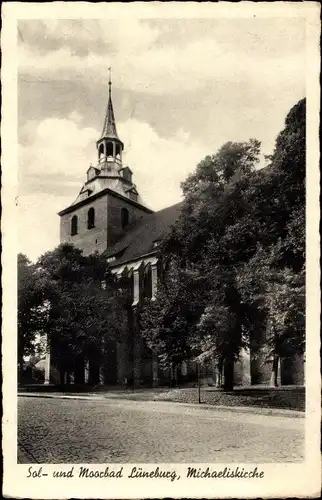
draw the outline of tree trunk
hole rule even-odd
[[[19,356],[18,365],[18,385],[22,385],[23,383],[23,355],[21,355]]]
[[[227,391],[233,391],[234,383],[234,356],[230,356],[225,358],[224,363],[224,390]]]
[[[62,367],[61,366],[59,370],[60,378],[60,385],[65,385],[65,369]]]
[[[223,367],[223,361],[222,356],[218,361],[218,376],[217,387],[221,388],[222,386]]]
[[[198,360],[197,365],[198,381],[198,403],[201,404],[201,375],[200,364]]]
[[[176,385],[176,365],[177,364],[173,363],[171,365],[171,387],[176,387],[177,383]]]
[[[83,357],[80,356],[76,358],[75,363],[75,384],[82,385],[84,385],[85,381],[85,372],[84,374],[85,369],[84,365],[84,361]]]
[[[99,382],[99,364],[97,359],[91,359],[89,365],[89,379],[88,381],[89,385],[94,386],[98,384]]]
[[[278,371],[279,357],[276,355],[274,355],[273,364],[274,382],[274,386],[277,387],[278,385]]]

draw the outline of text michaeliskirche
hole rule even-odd
[[[106,466],[104,470],[95,469],[90,467],[80,466],[77,477],[86,479],[121,478],[126,477],[130,479],[167,479],[172,482],[181,478],[175,469],[164,470],[158,466],[151,470],[147,470],[142,467],[133,466],[130,471],[125,474],[123,465],[117,468],[113,468]],[[203,468],[192,467],[188,466],[186,472],[186,479],[262,479],[264,476],[264,471],[254,467],[249,469],[241,468],[237,466],[233,468],[225,467],[218,469],[213,469],[209,467]],[[60,478],[74,478],[76,474],[73,467],[67,471],[57,470],[53,472],[53,477]]]

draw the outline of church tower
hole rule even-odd
[[[118,135],[112,100],[112,85],[111,74],[108,82],[109,92],[107,108],[101,137],[96,141],[97,153],[97,162],[95,168],[92,164],[87,171],[87,178],[74,202],[59,213],[60,219],[60,241],[71,243],[82,250],[87,255],[96,251],[101,253],[123,236],[126,231],[137,221],[144,216],[153,212],[144,205],[133,181],[131,168],[123,165],[122,156],[124,145]]]
[[[119,138],[117,132],[113,107],[111,92],[112,83],[110,78],[108,85],[109,85],[109,96],[107,109],[101,138],[97,141],[98,159],[101,169],[107,171],[105,172],[117,171],[119,166],[122,166],[122,152],[124,148],[124,144]]]

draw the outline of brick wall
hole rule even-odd
[[[138,220],[143,216],[147,215],[146,211],[129,203],[125,200],[120,199],[111,195],[108,195],[108,225],[109,229],[108,240],[108,244],[111,245],[112,244],[122,237],[126,230],[122,228],[121,219],[121,212],[122,208],[126,208],[129,213],[129,225]]]
[[[61,216],[60,227],[60,238],[61,242],[68,242],[83,250],[85,255],[92,253],[97,250],[99,252],[103,252],[107,247],[107,195],[103,197],[92,201],[92,202],[80,207],[69,213]],[[87,229],[87,217],[88,211],[92,206],[95,211],[95,227],[91,229]],[[71,220],[74,215],[77,215],[78,219],[78,233],[71,237]]]
[[[112,244],[118,240],[127,230],[122,228],[121,217],[121,212],[122,208],[126,208],[129,213],[129,225],[138,220],[143,216],[147,214],[145,210],[130,204],[125,200],[120,199],[110,194],[106,194],[101,197],[88,202],[87,204],[76,208],[72,211],[61,216],[60,227],[60,241],[74,244],[78,248],[82,249],[85,256],[96,251],[100,253],[106,250],[107,246]],[[95,211],[95,228],[88,229],[87,224],[88,210],[93,207]],[[76,235],[71,236],[71,220],[75,214],[78,218],[78,231]]]

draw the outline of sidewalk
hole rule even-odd
[[[51,392],[47,393],[43,392],[39,393],[33,392],[18,392],[18,396],[23,397],[34,397],[58,399],[65,399],[80,400],[95,401],[122,400],[156,402],[159,404],[168,404],[170,403],[194,408],[201,408],[222,411],[236,412],[243,413],[247,413],[276,416],[282,416],[294,418],[305,418],[305,412],[295,410],[280,408],[275,408],[256,406],[246,406],[234,405],[234,406],[218,404],[211,404],[204,402],[200,404],[192,402],[176,401],[172,398],[167,400],[166,393],[173,393],[174,390],[170,391],[142,390],[137,391],[114,391],[102,393],[84,393],[80,394],[70,393],[59,393]]]

